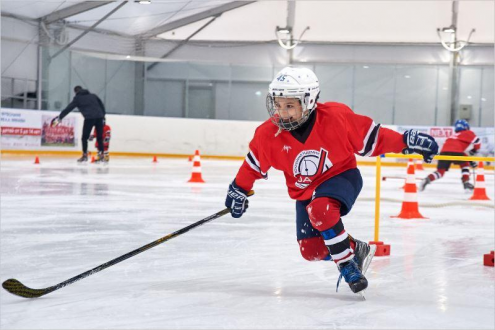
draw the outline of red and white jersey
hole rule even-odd
[[[256,179],[267,178],[267,172],[271,167],[284,172],[289,194],[292,199],[299,200],[309,200],[317,186],[328,179],[350,169],[357,168],[355,154],[366,156],[376,156],[386,152],[401,152],[406,146],[403,141],[403,136],[399,133],[376,124],[371,118],[356,114],[344,104],[330,102],[317,105],[315,122],[307,139],[303,143],[298,140],[288,131],[283,131],[277,136],[278,127],[272,123],[270,119],[266,121],[256,129],[255,134],[249,146],[250,150],[243,164],[239,170],[235,180],[238,185],[247,191],[251,190]]]
[[[108,148],[111,136],[111,129],[109,125],[105,125],[103,129],[103,137],[104,147],[107,148]],[[92,137],[95,138],[96,138],[96,129],[94,129],[93,132]],[[98,148],[98,143],[96,139],[95,143],[95,147]]]
[[[474,132],[470,130],[465,130],[454,134],[447,139],[442,147],[441,152],[457,152],[466,154],[472,151],[478,151],[481,146],[481,142]]]

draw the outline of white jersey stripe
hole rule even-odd
[[[376,125],[374,121],[373,121],[366,135],[364,140],[363,141],[363,148],[357,153],[362,154],[364,152],[367,145],[368,140],[372,132]]]

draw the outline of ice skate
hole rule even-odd
[[[353,259],[356,263],[359,269],[364,276],[375,254],[376,250],[376,245],[370,245],[354,238],[350,238],[355,242],[355,249],[354,251],[355,255]]]
[[[88,160],[88,155],[87,153],[83,153],[82,156],[83,157],[81,157],[76,161],[80,163],[84,162],[87,162]]]
[[[102,152],[98,152],[97,159],[96,157],[95,163],[103,163],[105,162],[105,158],[103,153]]]
[[[108,163],[109,161],[109,154],[108,152],[104,152],[104,163]]]
[[[341,264],[337,266],[341,274],[337,283],[337,290],[340,283],[342,276],[348,284],[350,288],[353,293],[358,293],[366,289],[368,285],[368,281],[367,280],[360,270],[357,263],[353,260],[351,260]]]
[[[468,181],[464,181],[463,184],[464,190],[467,192],[472,192],[474,190],[474,186]]]
[[[427,177],[421,181],[419,188],[420,191],[424,191],[427,185],[431,183],[431,181],[429,177]]]

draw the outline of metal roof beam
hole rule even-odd
[[[217,16],[225,12],[236,9],[240,7],[254,3],[255,1],[234,1],[229,3],[189,16],[177,20],[157,27],[150,30],[139,35],[140,38],[147,39],[164,33],[190,24],[212,16]]]
[[[85,1],[59,10],[45,16],[41,17],[41,20],[46,24],[50,24],[57,21],[62,20],[93,9],[115,2],[115,0],[111,0],[109,1]]]
[[[122,2],[108,13],[100,19],[90,27],[88,28],[82,33],[67,44],[53,55],[49,58],[50,61],[56,57],[67,49],[73,44],[90,32],[98,25],[105,20],[115,12],[117,11],[126,4],[127,4],[127,1],[123,1],[125,2]]]

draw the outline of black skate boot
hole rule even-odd
[[[87,153],[83,153],[81,158],[80,158],[76,161],[80,163],[83,162],[87,162],[88,160],[88,155]]]
[[[367,280],[358,267],[357,263],[353,260],[351,260],[338,265],[338,267],[341,274],[339,278],[337,285],[337,291],[342,276],[348,284],[350,288],[353,293],[358,293],[366,289],[368,285],[368,281]]]
[[[356,239],[349,235],[350,240],[351,240],[355,243],[355,247],[354,252],[355,255],[353,259],[357,265],[359,269],[364,275],[366,272],[376,251],[376,245],[370,245],[366,243]]]
[[[427,177],[421,181],[419,188],[420,191],[424,191],[427,185],[431,183],[431,181],[429,177]]]
[[[463,181],[463,184],[465,191],[471,192],[470,191],[474,190],[474,186],[468,181]]]

